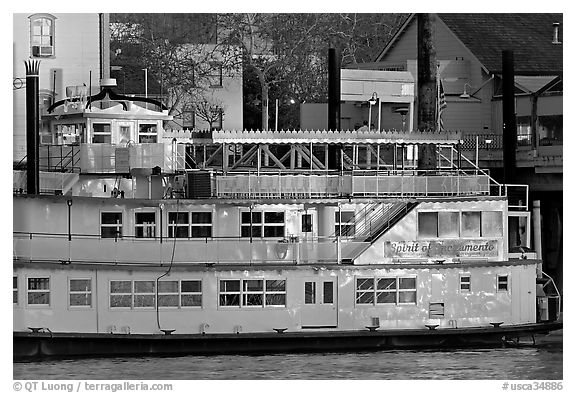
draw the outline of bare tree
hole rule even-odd
[[[222,104],[222,102],[213,100],[211,101],[205,99],[197,101],[194,105],[195,115],[202,120],[209,124],[209,129],[213,131],[215,122],[221,125],[225,112],[225,108]]]

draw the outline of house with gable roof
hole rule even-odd
[[[517,149],[516,156],[517,166],[515,183],[530,185],[529,201],[539,200],[541,204],[542,222],[542,255],[545,269],[561,282],[562,274],[562,227],[563,73],[562,14],[441,14],[434,14],[434,42],[438,64],[438,77],[442,82],[447,104],[442,116],[445,128],[451,131],[461,130],[463,137],[463,152],[473,162],[477,157],[480,167],[489,168],[493,177],[501,179],[503,163],[502,136],[503,125],[502,102],[502,50],[513,50],[516,95]],[[398,30],[372,63],[358,64],[359,68],[366,69],[411,72],[417,87],[417,16],[413,13]],[[417,110],[410,113],[416,125]]]

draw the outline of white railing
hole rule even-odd
[[[60,263],[88,263],[142,265],[167,265],[171,263],[186,264],[302,264],[311,263],[336,263],[356,257],[367,246],[364,242],[332,237],[294,240],[287,239],[211,238],[194,239],[152,238],[102,238],[94,236],[72,234],[70,241],[67,234],[18,233],[13,234],[13,254],[15,260]]]
[[[215,196],[220,197],[243,198],[318,198],[334,196],[374,197],[451,196],[476,195],[488,195],[490,191],[490,181],[488,176],[475,173],[466,173],[462,171],[428,171],[411,170],[407,171],[353,171],[342,174],[336,174],[312,172],[308,174],[265,173],[252,173],[216,174],[216,187]]]
[[[153,168],[157,166],[161,168],[163,172],[173,172],[185,169],[185,145],[177,144],[149,143],[151,144],[130,144],[126,146],[121,145],[103,144],[82,144],[80,147],[80,169],[82,173],[105,173],[126,172],[133,168]]]

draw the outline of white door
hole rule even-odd
[[[335,328],[338,324],[337,312],[338,308],[337,303],[337,292],[338,282],[337,277],[308,277],[303,280],[302,292],[303,298],[301,321],[302,328]]]
[[[130,143],[136,143],[135,126],[134,122],[126,121],[122,121],[117,123],[116,144],[126,146]]]

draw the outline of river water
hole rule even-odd
[[[238,379],[251,380],[274,379],[344,379],[377,380],[403,380],[426,379],[454,380],[479,379],[510,380],[563,380],[563,350],[561,337],[541,345],[511,348],[451,350],[418,350],[306,354],[284,354],[249,356],[241,355],[158,357],[143,357],[63,360],[52,360],[14,363],[13,374],[15,380],[39,379],[171,380],[223,380]]]

